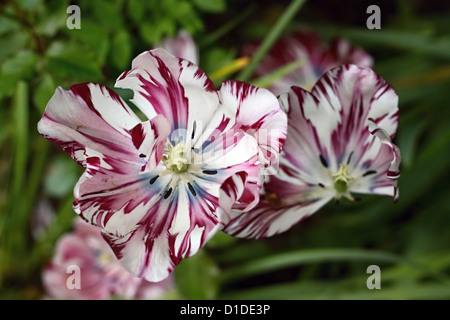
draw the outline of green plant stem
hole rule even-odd
[[[308,263],[334,261],[350,260],[357,261],[371,261],[390,263],[401,263],[417,269],[421,269],[426,273],[432,275],[441,280],[448,281],[446,276],[425,266],[421,265],[404,258],[387,252],[366,250],[347,248],[330,249],[321,249],[301,250],[273,255],[268,257],[249,262],[238,267],[228,269],[223,271],[222,276],[223,283],[228,283],[243,278],[297,265]]]
[[[219,39],[229,32],[242,22],[246,18],[256,9],[256,5],[253,4],[248,7],[241,13],[236,17],[215,31],[208,35],[200,42],[199,46],[200,48],[208,46],[215,43]]]
[[[31,214],[32,207],[36,205],[36,200],[44,170],[45,165],[47,161],[48,152],[50,148],[50,143],[41,137],[39,136],[36,143],[36,150],[29,177],[26,190],[27,200],[23,205],[24,207],[24,212]]]
[[[255,53],[247,67],[238,75],[237,79],[241,81],[248,81],[259,64],[280,36],[290,22],[294,17],[299,10],[306,1],[307,0],[293,0],[284,12],[275,25],[268,34],[260,46]]]

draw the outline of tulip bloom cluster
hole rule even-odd
[[[226,80],[217,90],[209,78],[196,64],[195,50],[191,50],[189,61],[171,54],[160,48],[142,53],[132,61],[132,69],[121,74],[116,82],[116,87],[130,89],[135,93],[132,101],[146,118],[142,120],[114,91],[101,85],[90,83],[74,85],[67,91],[58,87],[37,127],[40,133],[59,146],[86,169],[74,189],[74,208],[83,220],[101,229],[102,235],[124,268],[134,275],[152,282],[166,279],[180,261],[197,253],[214,234],[221,230],[235,236],[249,238],[264,238],[283,232],[316,211],[331,199],[353,198],[353,193],[374,193],[398,197],[397,180],[399,176],[400,152],[391,141],[396,131],[398,120],[397,96],[392,88],[371,69],[351,64],[344,64],[333,68],[320,77],[310,92],[302,88],[303,83],[289,83],[292,87],[277,97],[271,91],[238,81]]]

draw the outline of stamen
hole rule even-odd
[[[146,155],[142,153],[138,156],[141,158],[145,158],[146,156]]]
[[[167,199],[170,195],[172,192],[172,188],[169,188],[165,194],[164,197],[164,199]]]
[[[350,162],[354,152],[352,151],[349,156],[347,161],[347,165],[349,165]]]
[[[217,174],[217,170],[203,170],[202,172],[205,174],[212,175]]]
[[[323,156],[324,155],[320,155],[320,160],[323,166],[327,168],[328,168],[328,164],[326,160]]]
[[[158,175],[154,177],[148,182],[151,184],[152,184],[160,177]]]
[[[334,187],[339,194],[343,194],[347,193],[348,183],[353,179],[348,173],[348,166],[341,163],[340,166],[339,171],[331,176],[334,178]]]
[[[375,174],[378,172],[374,170],[370,170],[366,172],[362,175],[364,177]]]
[[[189,191],[194,195],[192,196],[196,196],[197,194],[195,190],[190,182],[187,183]]]
[[[193,124],[193,128],[192,132],[191,139],[194,139],[196,128],[196,121],[194,121]]]
[[[163,163],[168,171],[171,171],[177,173],[182,173],[188,170],[190,161],[188,159],[189,155],[188,148],[181,143],[173,146],[170,141],[167,141],[166,146],[166,151],[165,151],[162,159]]]
[[[323,188],[325,188],[324,184],[320,183],[318,185]]]

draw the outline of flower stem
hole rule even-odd
[[[294,17],[298,11],[307,0],[293,0],[291,3],[283,13],[282,15],[263,41],[261,45],[257,50],[247,67],[238,75],[237,79],[241,81],[249,81],[253,73],[259,64],[280,36],[290,22]]]

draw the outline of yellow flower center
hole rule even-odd
[[[334,187],[337,192],[341,194],[343,194],[347,192],[349,182],[353,179],[348,173],[348,166],[343,164],[340,164],[340,166],[339,171],[335,174],[332,175],[332,176],[334,180]]]
[[[166,144],[166,149],[163,156],[162,160],[167,170],[172,171],[179,174],[188,171],[190,161],[188,161],[189,151],[186,146],[180,143],[175,146],[173,146],[169,140]]]

